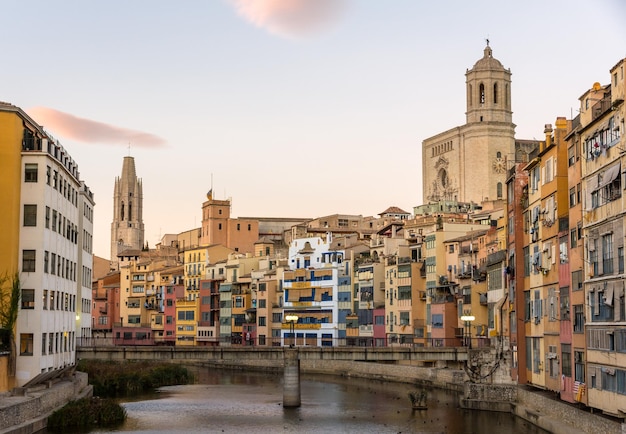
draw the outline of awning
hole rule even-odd
[[[221,283],[219,288],[219,292],[231,292],[232,288],[232,284]]]
[[[620,164],[616,164],[605,171],[602,178],[602,182],[598,184],[598,189],[600,189],[611,183],[617,178],[620,173]]]
[[[604,303],[609,306],[613,306],[614,291],[614,287],[612,282],[608,284],[606,290],[604,299]]]

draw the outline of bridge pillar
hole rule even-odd
[[[284,368],[283,391],[283,407],[299,407],[301,404],[300,379],[300,371],[299,348],[288,348],[284,347]]]

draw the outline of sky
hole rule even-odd
[[[0,100],[19,106],[63,144],[79,166],[81,177],[95,194],[94,254],[109,258],[113,187],[125,156],[132,155],[143,186],[145,238],[152,248],[164,234],[180,232],[201,226],[201,206],[211,188],[216,199],[232,199],[232,217],[316,217],[333,214],[375,216],[394,205],[412,213],[413,207],[422,204],[421,145],[424,139],[465,123],[465,73],[481,58],[488,38],[494,57],[512,71],[512,106],[517,139],[543,139],[544,124],[553,124],[558,116],[576,117],[580,96],[596,82],[609,84],[609,69],[626,56],[626,2],[619,0],[432,1],[382,0],[115,0],[99,1],[2,0],[0,36]]]

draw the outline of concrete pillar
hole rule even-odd
[[[283,391],[283,407],[299,407],[301,404],[300,379],[300,371],[299,348],[284,348],[284,368]]]

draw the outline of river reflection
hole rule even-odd
[[[463,410],[458,408],[458,396],[453,393],[432,389],[428,395],[428,410],[412,411],[407,392],[416,390],[415,386],[360,379],[304,375],[301,379],[301,408],[283,409],[282,404],[282,375],[201,369],[197,371],[197,384],[162,388],[158,395],[122,402],[128,413],[127,421],[117,429],[106,431],[95,430],[91,433],[119,432],[123,433],[391,433],[544,433],[532,425],[509,414]]]

